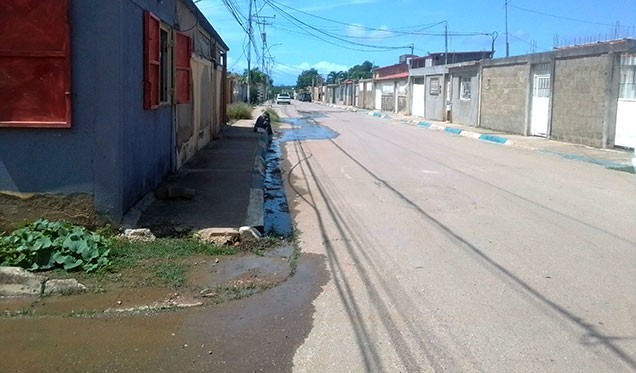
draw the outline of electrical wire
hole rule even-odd
[[[608,26],[613,26],[612,24],[602,23],[598,22],[590,21],[574,18],[562,16],[546,13],[512,5],[508,2],[508,7],[527,12],[531,13],[559,19],[577,22],[597,25]]]
[[[268,1],[269,6],[291,22],[301,27],[307,28],[333,39],[349,44],[361,47],[372,49],[381,49],[383,50],[400,49],[404,47],[384,47],[375,45],[359,43],[351,41],[341,37],[324,31],[314,26],[308,24],[298,19],[273,3],[272,1]],[[317,35],[312,33],[311,36],[320,40],[325,41],[325,39],[317,36]],[[341,45],[334,44],[333,45],[339,46]]]

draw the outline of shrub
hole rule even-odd
[[[52,269],[57,267],[66,270],[82,269],[87,272],[92,272],[109,264],[108,256],[109,252],[108,241],[98,234],[92,233],[83,228],[63,221],[59,222],[51,222],[41,219],[14,231],[8,236],[0,236],[0,265],[17,266],[25,268],[32,271]]]
[[[273,108],[269,108],[266,110],[270,117],[271,124],[280,122],[280,117],[276,111],[277,110],[271,109]]]
[[[229,106],[227,114],[230,120],[248,119],[252,119],[252,115],[253,107],[245,103],[234,103]]]

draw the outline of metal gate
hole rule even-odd
[[[412,115],[417,116],[424,117],[425,112],[424,108],[425,98],[425,90],[424,77],[414,78],[413,82],[413,86],[412,93],[413,91],[412,104]]]
[[[614,145],[632,148],[636,148],[636,54],[626,54],[621,56],[620,79],[619,95],[617,112],[615,138]]]
[[[550,76],[549,72],[545,72],[549,69],[549,64],[545,64],[535,67],[532,95],[531,124],[531,135],[547,137],[548,133],[550,96]]]

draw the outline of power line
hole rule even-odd
[[[272,0],[267,0],[264,2],[271,4],[282,7],[316,18],[324,20],[330,22],[342,25],[359,28],[364,30],[371,31],[380,31],[389,32],[397,34],[407,35],[411,35],[415,34],[419,31],[423,31],[435,27],[447,21],[442,21],[434,23],[421,25],[407,26],[390,30],[368,27],[360,25],[343,22],[323,17],[288,6]],[[397,31],[400,30],[410,29],[408,28],[420,28],[415,31]]]
[[[241,14],[239,9],[233,0],[223,0],[223,3],[233,17],[246,33],[248,32],[248,28],[245,24],[245,16]]]
[[[336,35],[326,32],[316,27],[306,23],[304,21],[300,20],[279,7],[271,1],[268,1],[268,4],[276,11],[291,22],[297,25],[302,28],[303,26],[327,37],[349,44],[361,47],[372,49],[380,49],[385,50],[398,49],[405,48],[400,46],[386,47],[375,45],[360,43],[351,41]],[[319,37],[315,34],[311,33],[307,33],[308,35],[318,39],[327,42],[324,38]],[[330,44],[341,47],[343,46],[331,43]],[[366,52],[367,50],[361,50]]]
[[[508,2],[508,7],[514,8],[520,10],[531,13],[559,19],[577,22],[597,25],[608,26],[614,26],[611,24],[603,23],[585,20],[569,17],[561,16],[533,10],[511,5]]]

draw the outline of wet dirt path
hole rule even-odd
[[[327,279],[323,257],[309,254],[300,256],[297,273],[277,287],[247,298],[213,306],[148,315],[102,318],[81,318],[0,319],[0,371],[5,372],[214,372],[261,371],[282,372],[291,370],[293,355],[296,349],[304,340],[311,329],[313,309],[312,302]]]

